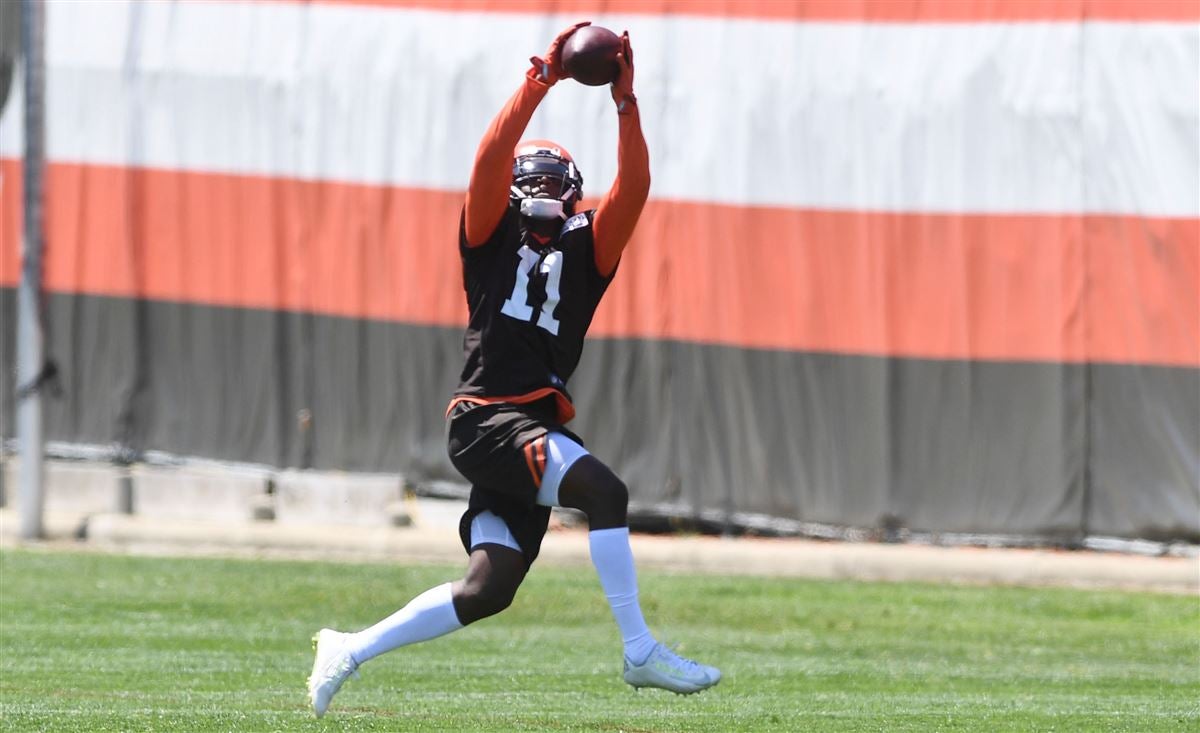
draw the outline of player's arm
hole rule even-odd
[[[552,86],[565,75],[561,67],[560,52],[562,43],[578,28],[590,24],[586,22],[575,25],[562,32],[552,43],[544,58],[536,57],[531,58],[532,65],[521,85],[491,122],[478,147],[467,191],[464,220],[467,245],[473,247],[485,243],[495,230],[503,217],[508,204],[512,177],[513,152],[538,105]]]
[[[612,186],[598,206],[593,221],[596,265],[599,272],[606,277],[614,272],[622,253],[632,234],[649,193],[650,178],[648,149],[641,128],[637,103],[633,91],[633,64],[628,32],[622,35],[623,50],[617,56],[620,74],[612,86],[612,96],[617,106],[619,130],[617,175]]]

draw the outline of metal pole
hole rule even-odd
[[[21,454],[19,482],[20,536],[23,540],[43,537],[43,412],[40,390],[37,384],[44,360],[40,302],[42,279],[44,130],[43,126],[44,98],[44,6],[41,0],[21,0],[21,42],[24,78],[24,150],[23,173],[24,195],[24,228],[22,272],[18,295],[17,357],[17,432]]]

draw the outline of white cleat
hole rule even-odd
[[[679,656],[659,642],[645,661],[639,665],[634,664],[626,657],[624,661],[624,681],[637,689],[644,687],[655,687],[672,691],[681,694],[692,694],[716,685],[721,679],[721,673],[717,668],[703,665]]]
[[[312,639],[315,652],[315,659],[311,675],[307,682],[309,699],[316,717],[321,718],[328,708],[332,699],[347,678],[353,675],[357,678],[357,664],[353,659],[347,647],[346,640],[350,635],[326,628],[319,631]]]

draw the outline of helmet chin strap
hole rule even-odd
[[[530,197],[513,185],[512,192],[520,198],[520,214],[534,219],[545,220],[559,219],[563,221],[567,218],[562,201],[557,199],[541,198]]]
[[[520,204],[520,214],[534,219],[547,220],[558,219],[565,220],[566,216],[563,207],[562,202],[554,199],[524,198]]]

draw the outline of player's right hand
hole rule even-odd
[[[617,106],[618,114],[628,113],[636,103],[636,97],[633,91],[633,81],[634,77],[633,56],[628,31],[624,31],[621,37],[622,45],[622,50],[618,52],[617,57],[619,72],[617,79],[611,84],[611,91],[612,97]]]
[[[558,81],[569,76],[562,67],[561,58],[561,49],[566,40],[578,29],[591,24],[591,21],[583,21],[564,30],[554,39],[543,57],[533,56],[530,60],[534,67],[530,73],[534,78],[551,87]]]

